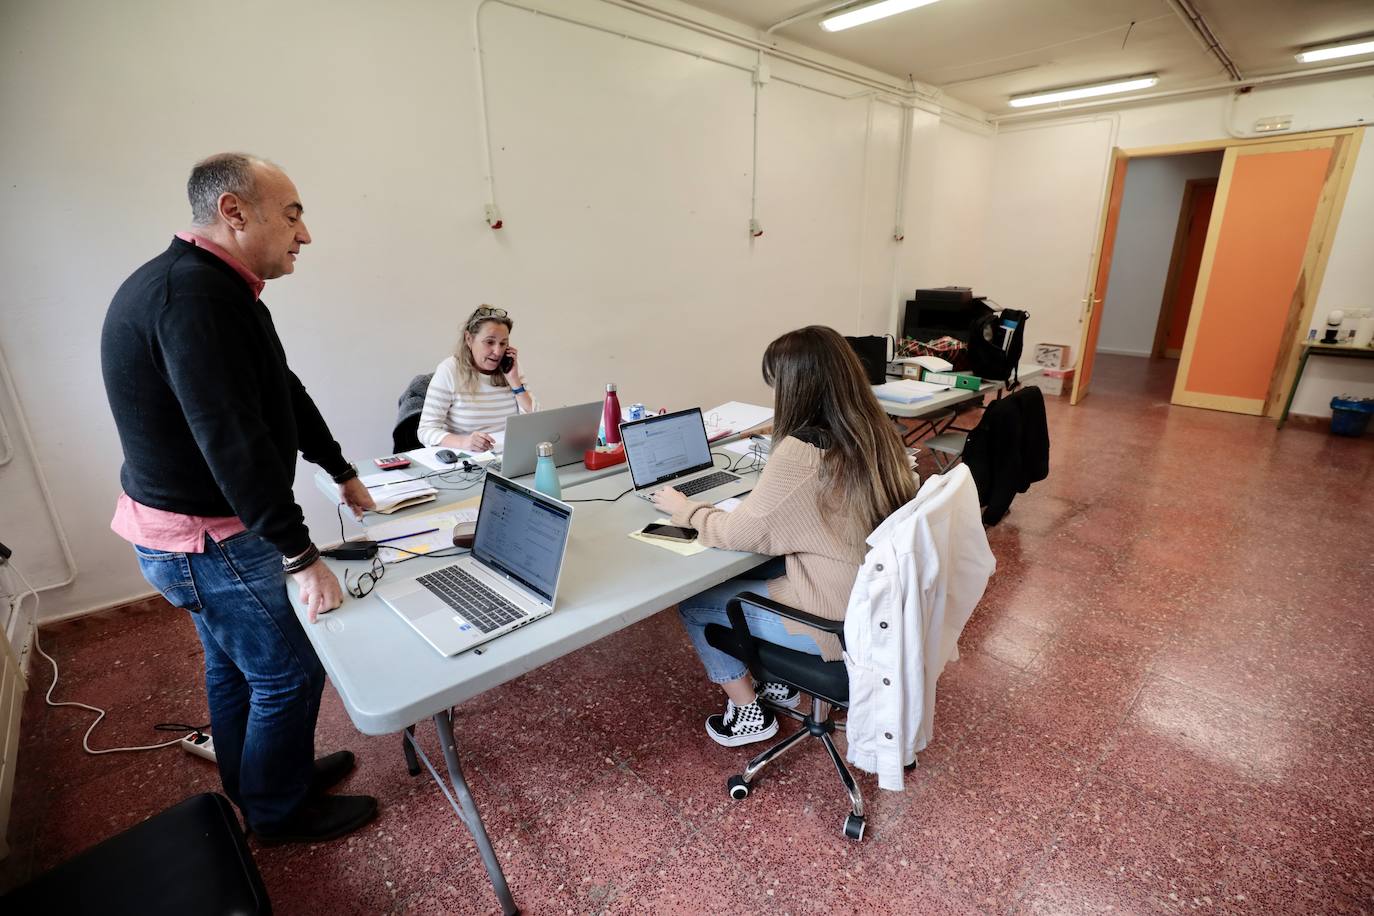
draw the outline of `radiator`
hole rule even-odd
[[[17,764],[21,717],[27,686],[26,670],[34,627],[33,613],[34,603],[30,598],[21,608],[15,608],[12,596],[20,594],[21,590],[14,578],[0,567],[0,594],[9,593],[12,597],[0,600],[0,671],[0,859],[9,855],[8,831]]]

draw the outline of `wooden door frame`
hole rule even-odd
[[[1285,330],[1288,339],[1276,363],[1263,414],[1277,419],[1284,399],[1279,395],[1290,387],[1296,374],[1305,331],[1310,325],[1364,132],[1364,126],[1252,138],[1225,138],[1127,149],[1113,148],[1109,176],[1114,174],[1117,161],[1138,158],[1227,150],[1232,148],[1336,137],[1331,160],[1331,172],[1313,221],[1313,228]],[[1097,269],[1101,257],[1114,183],[1110,178],[1104,192],[1101,217],[1096,237],[1097,247],[1088,275],[1090,294],[1085,300],[1081,318],[1085,346],[1092,311]],[[1076,372],[1072,404],[1079,403],[1079,378]],[[1213,216],[1222,211],[1217,201],[1213,203]],[[1084,350],[1080,349],[1079,366],[1086,357]]]
[[[1084,310],[1080,320],[1082,327],[1079,346],[1079,357],[1071,389],[1070,404],[1075,406],[1086,393],[1088,381],[1083,370],[1089,363],[1088,343],[1091,332],[1091,322],[1095,305],[1103,302],[1104,296],[1099,296],[1098,281],[1099,268],[1103,258],[1111,256],[1115,242],[1114,231],[1109,245],[1107,239],[1110,215],[1115,206],[1118,210],[1122,203],[1129,162],[1125,151],[1114,147],[1108,169],[1103,199],[1096,236],[1095,250],[1090,262],[1087,293],[1083,300]]]
[[[1167,355],[1166,348],[1170,316],[1170,307],[1177,290],[1187,236],[1186,231],[1191,223],[1195,193],[1198,188],[1209,186],[1216,187],[1220,177],[1186,179],[1176,231],[1151,352],[1151,358],[1161,358]]]
[[[1286,351],[1280,353],[1266,398],[1264,415],[1277,419],[1281,415],[1286,393],[1294,383],[1302,352],[1302,344],[1311,322],[1364,133],[1364,127],[1337,138],[1322,196],[1317,209],[1285,330],[1281,345]]]

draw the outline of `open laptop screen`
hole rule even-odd
[[[566,547],[571,517],[571,508],[541,496],[498,475],[488,473],[485,479],[472,551],[473,558],[496,573],[518,584],[552,604]]]
[[[627,460],[636,489],[641,489],[670,480],[684,474],[712,466],[713,462],[700,409],[694,408],[620,425]]]

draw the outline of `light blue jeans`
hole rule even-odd
[[[740,577],[730,580],[682,601],[678,607],[679,615],[710,680],[720,685],[740,678],[749,672],[743,662],[709,645],[704,632],[707,624],[716,623],[730,626],[725,607],[730,599],[743,592],[752,592],[765,597],[769,596],[767,582],[784,574],[783,558],[776,558]],[[820,648],[810,636],[793,634],[785,629],[782,618],[774,613],[746,604],[742,608],[751,633],[769,642],[809,654],[820,655]]]

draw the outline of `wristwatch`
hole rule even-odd
[[[341,485],[357,477],[358,473],[356,465],[350,463],[346,469],[335,475],[331,475],[334,483]]]
[[[295,557],[282,556],[283,571],[288,574],[292,574],[302,571],[320,559],[320,553],[315,544],[311,543],[305,552]]]

